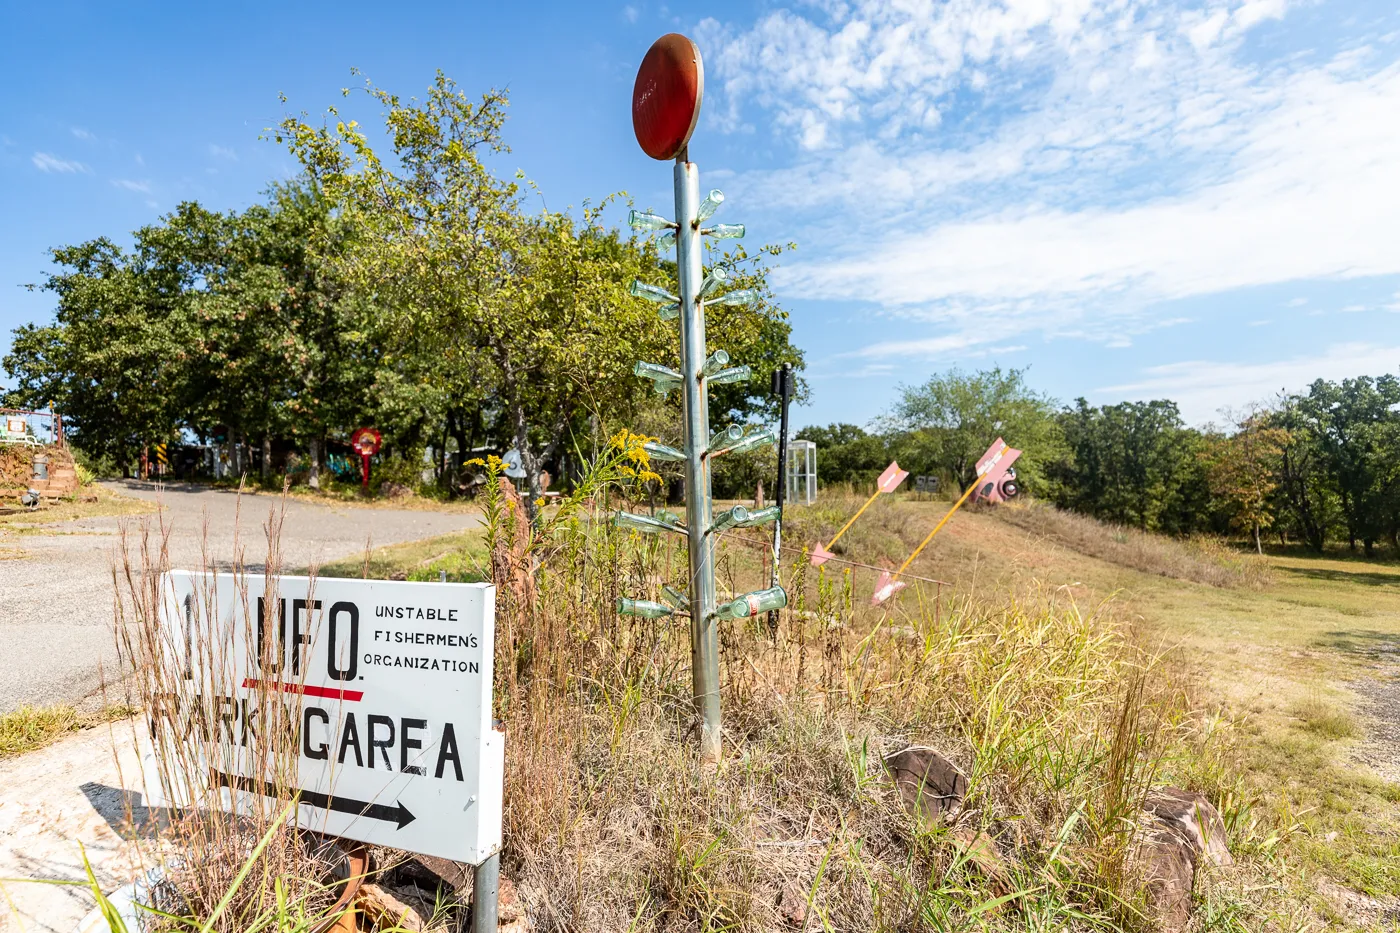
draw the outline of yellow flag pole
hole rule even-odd
[[[849,529],[860,516],[876,499],[882,491],[877,487],[876,491],[852,517],[836,534],[825,546],[828,549]]]
[[[964,503],[976,488],[981,484],[982,476],[979,474],[974,481],[922,542],[904,562],[893,575],[891,579],[896,578],[906,569],[907,569],[943,526]]]

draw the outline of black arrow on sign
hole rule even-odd
[[[321,809],[363,816],[396,824],[396,829],[401,829],[417,818],[398,800],[393,806],[327,795],[326,793],[296,789],[299,802]],[[248,777],[212,771],[215,786],[227,787],[274,798],[279,796],[275,784]]]

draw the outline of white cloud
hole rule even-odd
[[[209,155],[215,158],[220,158],[232,161],[238,161],[238,154],[231,148],[221,146],[211,143],[208,147],[208,151]]]
[[[1143,380],[1131,383],[1101,387],[1090,394],[1098,402],[1169,398],[1177,401],[1186,420],[1192,423],[1202,423],[1211,419],[1223,408],[1240,408],[1256,402],[1267,402],[1281,391],[1294,392],[1302,390],[1317,378],[1333,381],[1365,375],[1375,376],[1400,371],[1400,347],[1357,342],[1334,344],[1321,354],[1261,363],[1235,363],[1212,360],[1186,361],[1147,369]]]
[[[64,160],[44,152],[35,152],[31,158],[32,163],[42,172],[49,173],[71,174],[76,173],[92,174],[90,168],[83,163],[75,160]]]
[[[639,16],[639,11],[637,7],[630,5],[625,5],[622,10],[622,16],[630,23],[636,23]]]
[[[743,31],[707,19],[697,31],[707,55],[713,123],[735,133],[763,126],[793,153],[789,164],[734,179],[735,201],[774,215],[805,250],[775,273],[774,282],[784,296],[868,301],[890,314],[941,326],[944,335],[875,345],[859,352],[874,357],[940,355],[1028,332],[1122,342],[1165,301],[1283,282],[1400,274],[1393,226],[1400,211],[1400,72],[1392,48],[1358,43],[1329,59],[1285,49],[1264,60],[1247,34],[1286,16],[1287,0],[1211,0],[1182,6],[1149,0],[1051,0],[888,4],[861,0],[774,11]]]
[[[864,297],[894,306],[962,298],[983,301],[1104,296],[1141,302],[1198,295],[1240,287],[1322,277],[1400,273],[1400,252],[1393,248],[1394,222],[1400,211],[1400,121],[1400,67],[1350,82],[1317,71],[1291,83],[1287,100],[1252,127],[1230,177],[1183,195],[1153,199],[1116,209],[1096,207],[1074,210],[1030,206],[895,234],[850,259],[790,264],[780,280],[791,292],[808,297]]]
[[[112,184],[117,187],[134,192],[148,194],[151,192],[151,187],[150,182],[125,179],[113,179]]]
[[[91,142],[97,139],[96,135],[85,129],[80,127],[73,127],[69,130],[73,136],[81,140]]]

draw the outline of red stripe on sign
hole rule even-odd
[[[251,678],[246,678],[242,684],[243,688],[254,688],[264,686],[275,689],[280,687],[283,692],[296,693],[319,698],[338,699],[354,702],[360,701],[363,696],[363,691],[343,690],[339,689],[272,681],[266,682]]]

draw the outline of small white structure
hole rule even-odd
[[[816,446],[815,442],[804,440],[790,440],[787,447],[786,482],[786,502],[793,504],[810,505],[814,503],[817,495]]]

